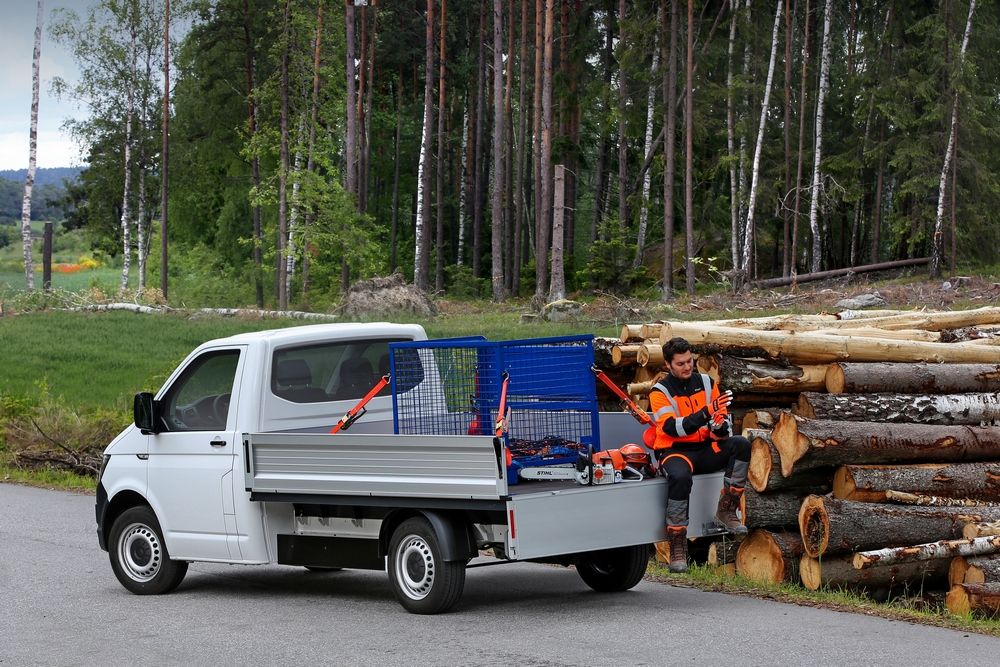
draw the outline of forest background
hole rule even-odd
[[[48,15],[46,35],[71,49],[82,71],[79,82],[54,81],[54,89],[87,108],[87,118],[67,121],[88,165],[68,187],[62,205],[62,245],[115,268],[122,291],[183,285],[187,303],[327,309],[355,279],[401,271],[420,287],[451,297],[556,299],[572,291],[603,290],[665,300],[703,284],[743,285],[752,279],[933,255],[930,271],[996,264],[1000,202],[999,8],[993,3],[805,0],[661,0],[431,0],[330,2],[325,0],[101,0],[83,15],[62,8]],[[178,42],[163,37],[178,16],[190,27]],[[18,239],[8,226],[1,229],[13,251]]]

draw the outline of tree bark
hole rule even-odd
[[[739,575],[756,582],[771,583],[799,581],[799,563],[804,552],[801,537],[789,532],[775,532],[759,529],[751,532],[740,544],[736,559],[736,570]]]
[[[701,355],[698,360],[698,369],[714,378],[722,388],[731,390],[735,393],[779,393],[821,390],[825,388],[827,364],[797,366],[793,365],[782,365],[770,362],[748,360],[728,355]]]
[[[810,590],[818,590],[822,588],[877,591],[878,589],[912,585],[923,589],[944,581],[947,574],[948,560],[936,560],[881,566],[857,571],[852,565],[853,554],[844,555],[824,555],[821,560],[804,554],[800,561],[800,577],[803,585]]]
[[[618,210],[619,226],[622,231],[627,230],[629,226],[628,193],[628,162],[627,117],[628,89],[626,79],[626,69],[624,65],[624,55],[629,46],[629,37],[626,32],[626,15],[628,4],[626,0],[619,0],[618,17],[619,31],[618,54],[618,197],[619,205]]]
[[[940,269],[942,249],[942,232],[944,205],[948,171],[952,158],[957,135],[958,93],[957,87],[954,94],[949,127],[949,137],[939,181],[938,199],[934,231],[932,239],[932,252],[930,270],[930,277],[936,279],[940,277]],[[973,17],[976,5],[976,0],[970,0],[968,15],[957,64],[960,72],[963,65],[971,31]]]
[[[126,110],[124,156],[124,181],[121,218],[121,222],[123,249],[123,267],[118,290],[123,293],[128,287],[131,258],[131,201],[132,197],[131,186],[132,162],[131,154],[132,144],[132,127],[134,119],[135,107],[134,99],[136,80],[137,37],[139,16],[131,16],[129,29],[130,35],[128,58],[129,58],[129,73],[125,83],[126,91]],[[30,197],[26,201],[30,215]],[[24,212],[22,208],[22,226],[24,222]]]
[[[444,215],[445,211],[444,186],[445,127],[446,107],[446,44],[447,24],[446,20],[447,0],[441,0],[440,11],[439,44],[439,86],[437,132],[436,181],[436,252],[435,291],[441,293],[444,289],[444,252],[445,248],[444,229]]]
[[[806,553],[816,559],[823,554],[881,548],[887,546],[906,546],[944,539],[959,539],[966,523],[1000,519],[1000,507],[983,507],[975,508],[898,506],[838,500],[812,494],[803,501],[797,518]]]
[[[987,617],[995,617],[1000,616],[1000,583],[990,583],[988,584],[962,584],[952,587],[946,598],[946,605],[949,611],[957,615],[967,615],[971,613]]]
[[[528,0],[521,0],[520,56],[518,84],[518,128],[515,149],[516,170],[515,179],[515,217],[514,234],[515,238],[513,264],[514,269],[512,294],[517,295],[520,291],[521,267],[524,262],[522,251],[523,226],[525,218],[524,171],[526,157],[531,151],[525,151],[526,125],[528,111],[525,105],[525,93],[527,70]]]
[[[369,41],[368,34],[368,7],[365,3],[361,8],[360,24],[361,28],[361,37],[358,57],[359,61],[357,70],[358,78],[358,85],[356,97],[356,111],[357,169],[356,173],[357,201],[357,210],[362,213],[366,210],[366,174],[365,163],[366,141],[366,116],[364,99],[367,91],[372,87],[368,77],[370,66],[368,54]]]
[[[762,354],[773,359],[783,358],[798,364],[819,364],[844,360],[879,362],[929,361],[951,363],[1000,363],[1000,348],[995,346],[965,345],[885,340],[881,339],[819,334],[799,334],[781,331],[762,331],[674,322],[663,324],[660,340],[662,345],[675,336],[685,337],[702,354],[720,352],[738,356],[757,356]]]
[[[29,138],[29,164],[25,182],[22,205],[21,229],[26,287],[29,291],[34,290],[34,269],[32,251],[32,242],[30,221],[31,209],[31,199],[35,178],[37,163],[37,136],[39,100],[41,39],[43,22],[43,0],[38,0],[37,7],[32,64],[32,96]]]
[[[810,25],[811,9],[810,0],[806,0],[805,12],[803,18],[803,38],[802,42],[798,124],[798,145],[794,201],[792,217],[792,237],[790,254],[790,268],[789,277],[795,278],[797,272],[797,264],[799,229],[799,221],[802,186],[802,176],[804,157],[806,119],[806,110],[808,95],[808,69],[810,53]]]
[[[357,142],[356,70],[355,55],[355,10],[353,0],[345,0],[346,56],[346,67],[345,71],[346,83],[346,99],[345,103],[347,118],[347,122],[345,146],[345,188],[352,197],[357,197],[357,171],[356,164]]]
[[[394,155],[391,228],[390,235],[390,258],[389,267],[390,273],[394,272],[398,265],[397,248],[399,209],[400,154],[402,119],[402,74],[396,84],[397,107],[396,112],[396,125],[394,139]],[[461,263],[460,254],[459,265]]]
[[[1000,554],[993,554],[988,556],[957,556],[951,560],[949,568],[949,585],[953,586],[965,583],[1000,583]]]
[[[824,105],[829,86],[831,26],[833,4],[833,0],[826,0],[826,6],[824,16],[824,28],[822,46],[820,77],[815,125],[814,160],[810,207],[810,227],[812,235],[812,246],[811,273],[818,273],[821,269],[822,263],[823,237],[819,217],[819,206],[821,169]]]
[[[283,13],[282,46],[280,65],[280,153],[278,207],[277,273],[278,310],[288,310],[288,297],[285,280],[286,270],[286,261],[285,246],[288,231],[287,220],[288,205],[287,186],[289,167],[289,56],[291,47],[290,42],[290,0],[286,0]]]
[[[782,474],[788,477],[795,471],[834,465],[939,462],[972,462],[993,460],[1000,445],[1000,429],[963,426],[936,426],[917,424],[899,424],[806,420],[783,413],[772,433],[772,440],[781,457]]]
[[[1000,537],[984,537],[971,539],[942,540],[930,543],[910,546],[893,547],[864,551],[854,554],[852,563],[855,569],[866,569],[874,566],[941,559],[946,559],[950,562],[953,557],[993,555],[1000,552]]]
[[[647,93],[647,108],[643,150],[643,155],[648,155],[653,152],[653,124],[655,101],[655,77],[659,64],[659,31],[654,32],[654,43],[651,67],[650,82]],[[644,250],[649,210],[649,197],[651,185],[651,174],[647,168],[642,175],[642,197],[637,235],[637,249],[632,267],[637,268],[642,262],[642,255]],[[663,6],[657,8],[657,27],[663,23]]]
[[[764,137],[777,50],[778,32],[781,20],[781,11],[784,0],[777,0],[772,32],[771,49],[767,76],[762,104],[758,131],[751,173],[751,185],[747,207],[747,215],[744,227],[742,261],[740,267],[744,272],[745,279],[749,279],[750,274],[754,233],[754,216],[759,178],[760,161],[764,143]]]
[[[414,283],[420,289],[425,290],[429,289],[429,274],[430,234],[427,228],[430,223],[431,215],[430,170],[429,166],[431,134],[434,121],[433,92],[434,86],[434,0],[427,0],[426,34],[425,45],[425,78],[423,124],[420,153],[418,165],[417,193],[418,205],[415,232],[415,272]]]
[[[799,509],[801,505],[803,494],[794,491],[759,493],[751,489],[745,489],[741,505],[742,514],[745,525],[749,528],[774,528],[793,527],[797,525]]]
[[[543,299],[546,295],[546,289],[549,277],[548,258],[553,235],[550,223],[553,205],[552,133],[553,113],[553,58],[554,0],[545,0],[544,24],[541,111],[541,149],[539,161],[541,188],[537,204],[540,214],[539,220],[540,226],[536,233],[536,240],[539,249],[536,253],[536,265],[545,268],[540,277],[546,279],[536,285],[536,298]]]
[[[670,0],[670,28],[669,49],[664,76],[664,126],[665,130],[664,149],[664,263],[663,267],[661,297],[664,302],[673,299],[673,272],[675,203],[674,199],[676,162],[675,157],[677,50],[679,16],[679,0]]]
[[[737,160],[735,142],[735,104],[734,99],[735,87],[733,81],[733,57],[738,16],[738,0],[728,0],[731,8],[730,25],[727,53],[727,78],[726,82],[727,96],[727,144],[729,163],[730,191],[731,263],[734,271],[740,271],[741,259],[739,248],[740,228],[739,224],[740,196],[740,190],[737,173]]]
[[[564,234],[566,213],[565,200],[566,170],[564,164],[554,166],[552,243],[550,281],[548,296],[548,301],[554,301],[565,298]]]
[[[934,424],[943,425],[978,425],[984,422],[995,423],[1000,420],[1000,393],[954,394],[932,395],[883,393],[873,394],[830,394],[811,392],[802,392],[794,409],[794,414],[811,419],[831,419],[851,421]]]
[[[170,60],[169,52],[170,0],[165,0],[164,9],[164,29],[163,38],[164,42],[163,73],[162,133],[161,164],[160,257],[160,288],[164,299],[168,299],[168,230],[167,226],[169,193],[169,144]]]
[[[986,463],[900,465],[845,465],[838,468],[834,476],[833,492],[835,498],[865,502],[886,502],[886,492],[891,490],[907,493],[989,501],[1000,501],[1000,462]]]
[[[1000,365],[974,364],[913,364],[907,363],[881,364],[851,363],[847,362],[828,365],[825,381],[826,391],[831,394],[860,394],[896,391],[904,393],[945,394],[972,392],[1000,392]]]
[[[693,50],[694,16],[694,0],[688,0],[687,7],[687,32],[685,108],[685,223],[686,245],[686,293],[693,296],[695,288],[695,267],[693,259],[695,251],[694,241],[693,204],[693,83],[694,73]]]
[[[473,237],[472,262],[473,276],[478,279],[481,275],[483,198],[482,194],[484,145],[483,134],[485,130],[486,83],[486,72],[487,66],[485,58],[486,42],[486,3],[480,3],[480,23],[478,35],[478,51],[476,87],[477,93],[475,130],[474,163],[473,223]]]
[[[820,468],[802,471],[790,477],[782,476],[780,466],[780,457],[770,437],[756,436],[751,439],[751,456],[748,473],[748,482],[755,491],[761,494],[779,492],[804,494],[809,493],[824,493],[831,488],[830,481],[834,474],[832,468]],[[744,434],[748,429],[745,416],[744,421]],[[797,518],[798,507],[796,503],[795,512]]]
[[[491,273],[492,301],[498,303],[504,300],[504,232],[503,200],[504,184],[503,138],[505,125],[503,111],[503,19],[502,0],[494,0],[493,5],[493,117],[492,140],[493,178],[491,194]]]
[[[256,112],[256,99],[254,77],[254,39],[251,33],[252,24],[249,4],[249,0],[243,0],[244,62],[247,95],[248,139],[252,146],[257,133]],[[256,303],[259,310],[264,307],[262,247],[263,243],[262,212],[258,197],[253,203],[253,222],[254,244],[252,255],[255,269],[254,276]],[[259,192],[261,187],[259,152],[254,149],[251,161],[252,178],[255,190]]]
[[[783,80],[784,88],[784,118],[783,129],[784,151],[784,192],[781,198],[782,204],[781,208],[783,225],[782,262],[782,277],[790,276],[791,244],[791,221],[790,212],[785,199],[792,190],[793,185],[791,169],[791,129],[792,125],[791,114],[792,99],[791,95],[792,65],[793,25],[792,19],[793,9],[793,0],[785,0],[785,15],[784,76]]]

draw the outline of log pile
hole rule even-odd
[[[954,613],[1000,614],[1000,344],[1000,307],[954,312],[847,311],[833,315],[798,315],[705,322],[662,322],[624,327],[615,371],[633,397],[642,401],[664,368],[660,346],[676,335],[693,344],[698,370],[736,394],[733,411],[739,431],[751,440],[752,454],[742,518],[751,531],[734,553],[729,544],[715,550],[715,561],[754,581],[798,581],[808,588],[844,587],[880,596],[897,589],[949,589],[946,605]]]

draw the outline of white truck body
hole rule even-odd
[[[430,525],[434,532],[426,541],[442,565],[462,565],[484,548],[507,560],[546,559],[570,564],[589,552],[639,554],[636,550],[662,538],[666,483],[662,478],[583,487],[571,481],[532,481],[508,486],[502,457],[491,436],[393,435],[392,400],[387,392],[372,399],[362,420],[337,435],[328,435],[331,426],[364,395],[379,373],[350,384],[348,369],[383,366],[388,342],[427,339],[419,325],[368,323],[313,325],[238,335],[205,343],[192,352],[152,398],[154,426],[142,416],[137,395],[137,418],[146,428],[131,424],[107,447],[98,490],[97,515],[100,545],[110,551],[116,575],[132,592],[165,592],[180,582],[165,582],[154,556],[162,543],[166,565],[203,561],[251,564],[280,563],[320,568],[359,567],[379,569],[394,571],[391,551],[401,526]],[[405,577],[405,543],[396,566],[396,595],[408,610],[426,614],[444,610],[457,600],[457,593],[426,592],[415,583]],[[710,529],[721,473],[696,477],[691,506],[691,537]],[[601,413],[602,449],[641,441],[641,427],[627,413]],[[137,506],[151,509],[156,521],[131,520]]]

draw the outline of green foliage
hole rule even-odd
[[[490,297],[491,284],[488,279],[474,277],[470,265],[456,265],[445,266],[447,291],[450,297],[461,299],[473,299]]]
[[[598,240],[591,247],[590,256],[585,268],[581,272],[583,286],[590,289],[627,293],[634,288],[647,286],[655,281],[643,265],[634,268],[635,246],[629,243],[627,235],[614,217],[602,223]]]

